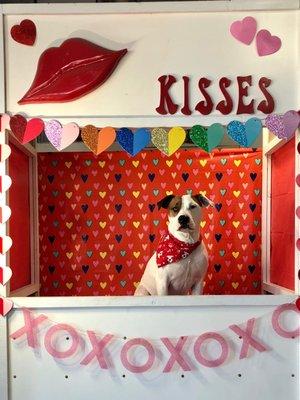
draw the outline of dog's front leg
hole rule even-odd
[[[200,281],[194,284],[191,291],[191,295],[201,295],[203,291],[203,280]]]
[[[156,276],[156,283],[157,295],[160,296],[167,296],[168,294],[168,288],[169,282],[168,284],[167,274],[162,271],[158,271],[157,275]]]

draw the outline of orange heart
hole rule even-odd
[[[81,134],[82,139],[86,146],[96,155],[97,155],[104,151],[115,141],[116,137],[116,133],[114,128],[110,127],[105,127],[98,131],[98,128],[92,125],[87,125],[82,129]]]

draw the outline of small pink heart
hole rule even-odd
[[[296,178],[296,182],[299,187],[300,187],[300,174],[298,174]]]
[[[267,30],[260,30],[257,34],[256,39],[256,43],[257,51],[259,56],[264,56],[276,53],[281,47],[281,40],[280,38],[276,36],[272,36],[271,33]]]
[[[232,23],[230,27],[230,31],[233,37],[237,39],[239,41],[247,45],[250,45],[254,38],[256,33],[257,25],[256,20],[252,17],[246,17],[241,21],[236,21]]]
[[[13,302],[10,300],[4,297],[0,297],[0,314],[3,316],[7,315],[9,313],[13,306]]]
[[[300,219],[300,206],[298,206],[296,210],[296,214],[299,219]]]
[[[12,270],[8,267],[1,267],[0,265],[0,284],[5,285],[11,278],[12,274]]]

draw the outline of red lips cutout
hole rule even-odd
[[[81,38],[72,38],[63,42],[60,47],[52,47],[43,52],[39,60],[36,75],[30,88],[21,100],[19,100],[18,104],[53,102],[62,102],[74,100],[88,93],[105,82],[112,73],[122,58],[127,53],[127,49],[116,51],[109,50]]]
[[[34,44],[36,37],[36,27],[33,21],[27,19],[22,21],[21,21],[20,25],[14,25],[11,29],[11,35],[14,40],[19,43],[31,46]]]

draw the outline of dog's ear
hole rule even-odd
[[[165,197],[157,203],[158,209],[163,208],[167,209],[171,201],[175,196],[173,195],[169,195]]]
[[[209,199],[205,196],[201,194],[196,194],[198,195],[193,195],[192,197],[200,206],[201,207],[209,207],[207,206],[215,207],[215,204]]]

